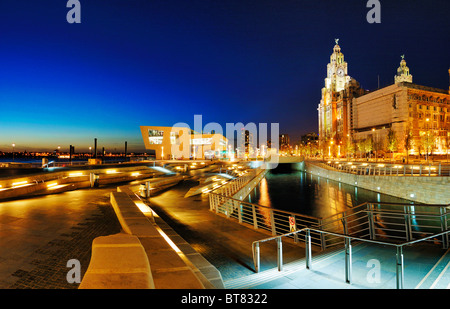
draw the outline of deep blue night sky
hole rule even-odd
[[[80,151],[92,145],[94,137],[98,138],[100,147],[121,150],[126,140],[130,151],[144,150],[139,125],[170,126],[180,121],[193,125],[194,114],[203,115],[203,122],[233,123],[280,123],[280,133],[289,133],[294,143],[302,134],[317,130],[317,108],[335,38],[339,38],[341,47],[349,66],[349,75],[359,81],[365,89],[376,89],[379,75],[381,86],[391,85],[403,53],[416,83],[448,90],[450,61],[450,4],[448,0],[416,1],[381,1],[381,24],[369,24],[366,20],[366,0],[319,1],[243,0],[81,0],[81,24],[69,24],[66,20],[66,0],[0,0],[0,150],[9,151],[13,142],[17,143],[16,150],[54,149],[59,145],[66,150],[71,143]]]

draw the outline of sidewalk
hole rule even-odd
[[[209,201],[207,195],[200,195],[184,198],[185,194],[191,186],[196,185],[194,181],[187,180],[165,192],[150,199],[150,206],[171,227],[198,252],[220,271],[224,281],[242,277],[254,273],[254,267],[252,253],[252,245],[253,241],[270,237],[270,234],[250,228],[215,214],[209,210]],[[269,269],[277,266],[276,255],[276,242],[268,242],[261,246],[261,262],[262,270]],[[283,260],[287,263],[303,258],[305,254],[305,250],[302,246],[287,242],[283,242]]]

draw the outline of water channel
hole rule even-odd
[[[321,218],[329,216],[366,202],[397,203],[411,204],[411,201],[379,193],[314,175],[301,171],[288,171],[278,172],[275,170],[270,170],[266,176],[247,198],[246,201],[273,208]]]

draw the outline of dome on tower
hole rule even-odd
[[[409,71],[409,69],[404,58],[404,55],[401,56],[402,59],[399,67],[397,70],[397,75],[393,78],[395,79],[395,83],[405,82],[409,82],[412,83],[412,76]]]

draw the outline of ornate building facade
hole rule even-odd
[[[353,125],[353,120],[352,116],[353,110],[352,103],[354,98],[366,93],[357,81],[348,75],[348,64],[344,61],[344,56],[339,45],[338,39],[335,39],[336,44],[330,57],[330,61],[327,65],[327,76],[325,79],[325,84],[321,92],[322,96],[318,107],[319,127],[319,144],[323,147],[330,143],[337,145],[346,143],[350,135],[350,129]]]
[[[330,145],[342,145],[340,155],[344,154],[349,144],[354,144],[353,149],[357,149],[356,145],[359,141],[370,139],[372,143],[372,151],[379,153],[388,153],[388,142],[394,138],[396,142],[395,152],[405,154],[416,154],[428,152],[439,153],[446,153],[450,146],[450,91],[414,84],[412,76],[403,55],[392,85],[371,92],[363,90],[357,82],[347,75],[347,63],[345,63],[337,41],[330,62],[327,66],[328,73],[322,93],[322,98],[318,107],[319,117],[319,139],[322,149],[329,149]]]

